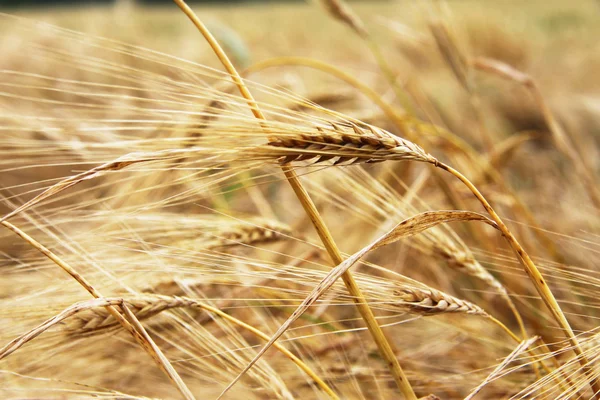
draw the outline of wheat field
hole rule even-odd
[[[0,14],[0,352],[0,398],[5,399],[460,399],[600,399],[600,346],[598,289],[600,285],[600,91],[599,2],[488,2],[471,0],[354,2],[330,1],[201,6],[177,0],[172,4],[151,7],[119,2],[110,6],[9,10]]]

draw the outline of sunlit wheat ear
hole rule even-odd
[[[427,153],[418,145],[394,135],[382,129],[371,126],[360,127],[352,123],[331,123],[331,126],[317,126],[313,132],[299,132],[272,136],[267,146],[263,146],[256,149],[257,153],[269,157],[276,158],[282,164],[297,162],[301,161],[308,165],[330,162],[336,165],[344,165],[379,162],[388,160],[409,161],[417,161],[431,163],[436,163],[436,159]]]
[[[410,312],[425,315],[434,315],[446,313],[463,313],[484,316],[490,316],[483,309],[476,305],[465,300],[459,299],[432,288],[420,288],[408,286],[404,286],[399,286],[393,293],[395,299],[401,300],[398,302],[393,301],[393,305],[403,309],[408,309]]]

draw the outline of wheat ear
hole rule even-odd
[[[426,315],[435,315],[445,313],[464,313],[489,317],[488,313],[478,306],[470,302],[448,295],[447,294],[429,287],[425,288],[407,286],[395,289],[393,293],[394,297],[402,300],[394,304],[401,308],[406,308],[414,313]]]
[[[309,164],[316,164],[331,161],[335,165],[347,165],[361,163],[381,162],[387,160],[407,160],[433,163],[435,159],[414,143],[394,135],[384,130],[371,126],[360,127],[353,123],[344,124],[338,123],[331,123],[331,127],[316,126],[314,133],[304,133],[281,135],[277,135],[271,138],[267,148],[261,147],[270,157],[278,157],[281,164],[302,161]]]

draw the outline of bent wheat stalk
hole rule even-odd
[[[318,126],[313,134],[302,133],[285,135],[278,135],[272,138],[267,145],[256,149],[258,155],[265,153],[268,157],[279,156],[280,164],[286,164],[298,161],[305,161],[309,164],[316,164],[331,160],[334,165],[348,165],[352,164],[381,162],[386,160],[434,162],[434,158],[417,145],[376,127],[368,126],[362,128],[351,122],[346,125],[338,123],[331,123],[331,128]]]
[[[417,398],[397,359],[393,349],[383,332],[353,277],[349,274],[344,274],[343,280],[369,330],[375,341],[382,356],[388,365],[399,388],[407,400],[416,400]],[[292,167],[287,164],[282,166],[283,172],[314,226],[334,264],[337,265],[343,261],[342,256],[314,203],[303,186]],[[220,60],[246,100],[254,115],[259,120],[266,120],[256,103],[253,97],[243,82],[239,74],[211,33],[183,0],[173,0],[195,25],[209,43],[211,47]]]
[[[495,223],[488,218],[480,214],[466,211],[438,211],[434,212],[425,212],[402,221],[385,234],[380,237],[333,268],[313,289],[302,303],[280,327],[267,343],[229,386],[224,391],[220,397],[236,383],[266,352],[285,332],[289,327],[309,309],[337,280],[345,275],[352,266],[368,253],[376,249],[397,241],[403,238],[415,235],[439,224],[455,221],[481,221],[495,227]],[[443,295],[434,289],[424,290],[410,288],[404,293],[398,292],[398,297],[402,300],[395,305],[404,305],[408,311],[416,310],[421,314],[437,314],[454,310],[458,312],[465,312],[471,310],[478,315],[485,314],[481,309],[477,310],[477,306],[466,306],[466,302],[454,298],[448,295]]]
[[[531,281],[545,304],[563,331],[578,356],[583,369],[587,376],[594,393],[593,398],[597,399],[600,392],[600,382],[592,373],[589,361],[583,352],[578,340],[575,335],[566,317],[540,271],[486,199],[472,183],[463,175],[458,171],[447,165],[437,161],[434,165],[450,173],[463,182],[480,202],[493,220],[513,250]]]

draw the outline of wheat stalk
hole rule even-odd
[[[598,398],[598,393],[600,393],[600,383],[593,373],[590,367],[589,362],[582,349],[576,336],[565,315],[543,276],[535,264],[487,200],[473,184],[465,176],[455,169],[443,163],[438,162],[434,165],[439,168],[448,172],[461,181],[479,201],[495,223],[516,255],[518,259],[541,298],[558,324],[563,330],[565,335],[571,344],[575,353],[579,356],[582,367],[589,379],[589,382],[594,392],[594,398]]]

